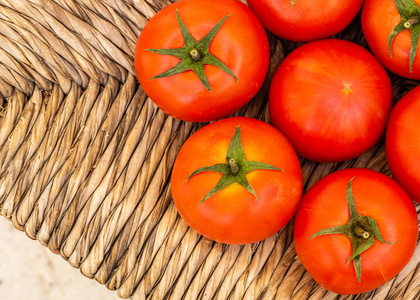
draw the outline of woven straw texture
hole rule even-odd
[[[143,26],[161,8],[172,3],[168,0],[0,0],[0,103],[2,107],[0,121],[0,214],[12,221],[15,227],[61,256],[85,275],[118,292],[121,298],[146,299],[418,299],[420,294],[420,250],[419,246],[409,265],[395,278],[375,291],[355,296],[340,296],[327,291],[316,284],[302,266],[295,253],[292,236],[292,222],[276,235],[256,244],[237,246],[222,245],[204,238],[189,228],[178,215],[170,194],[170,173],[178,151],[189,135],[204,125],[179,121],[166,115],[154,105],[138,84],[133,65],[135,44]],[[337,164],[321,164],[301,159],[305,190],[322,177],[336,170],[353,166],[370,168],[390,175],[382,141],[357,159]],[[245,107],[235,114],[253,117],[270,122],[267,107],[267,94],[270,80],[281,59],[300,44],[279,39],[269,34],[272,58],[266,81],[260,93]],[[366,47],[360,28],[360,15],[348,28],[336,37],[356,42]],[[392,75],[395,101],[418,83]]]

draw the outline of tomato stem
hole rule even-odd
[[[418,24],[420,21],[420,19],[418,15],[415,15],[411,17],[404,23],[404,27],[408,29],[409,28],[413,25]]]
[[[190,51],[189,55],[190,53],[191,58],[195,61],[196,61],[200,60],[201,56],[200,51],[195,48],[194,48]]]
[[[232,174],[235,175],[239,172],[240,169],[234,158],[230,158],[229,161],[229,166]]]
[[[362,238],[367,239],[370,237],[370,233],[366,231],[361,227],[360,226],[356,226],[354,230],[355,234],[360,237],[364,237]]]

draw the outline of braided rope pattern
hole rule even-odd
[[[172,3],[168,0],[0,0],[0,103],[1,109],[0,126],[0,214],[12,221],[15,227],[61,256],[85,275],[118,292],[122,298],[149,299],[418,299],[420,294],[420,247],[410,263],[399,275],[377,290],[356,296],[339,296],[323,289],[314,282],[297,259],[292,238],[292,222],[275,235],[259,243],[241,246],[221,245],[202,237],[188,227],[179,216],[172,202],[169,182],[172,165],[183,142],[202,125],[179,121],[166,115],[156,107],[139,86],[134,72],[133,59],[136,40],[147,21],[161,8]],[[319,164],[301,159],[305,189],[332,171],[349,167],[366,167],[389,174],[382,140],[359,158],[339,164]],[[280,40],[269,34],[272,58],[266,82],[254,100],[235,114],[253,117],[270,122],[266,101],[270,79],[286,53],[290,52],[298,44]],[[394,93],[397,99],[416,83],[395,77]],[[359,30],[349,30],[340,37],[364,44]]]

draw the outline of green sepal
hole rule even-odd
[[[349,258],[347,262],[348,263],[356,257],[358,256],[368,249],[372,246],[374,245],[375,241],[374,236],[370,236],[365,242],[361,243],[358,245],[353,245],[353,252]],[[360,283],[360,276],[358,276],[358,280]]]
[[[225,173],[229,172],[229,166],[226,164],[217,164],[212,166],[206,167],[202,167],[196,170],[188,177],[187,181],[197,174],[208,171],[215,172]]]
[[[383,238],[381,233],[380,232],[376,221],[372,218],[368,217],[368,218],[373,235],[374,233],[375,238],[379,240],[380,242],[388,244],[393,244],[397,241],[396,240],[392,242],[388,242]]]
[[[181,59],[185,59],[189,56],[187,56],[185,50],[182,48],[175,48],[171,49],[145,49],[148,51],[159,54],[164,55],[171,55]],[[151,79],[156,78],[160,78],[156,76]]]
[[[211,87],[206,76],[205,77],[204,66],[204,61],[199,61],[201,62],[197,62],[192,66],[191,70],[197,75],[201,82],[205,87],[208,91],[211,91]]]
[[[229,174],[224,174],[213,189],[208,192],[205,196],[200,202],[201,203],[203,202],[212,196],[219,191],[222,190],[227,187],[234,182],[235,182],[235,178],[231,175]]]
[[[246,173],[250,172],[254,170],[262,169],[267,170],[272,170],[283,171],[283,169],[275,167],[265,163],[252,161],[247,161],[247,162],[243,167],[243,171]]]
[[[245,175],[245,173],[241,172],[243,174],[241,174],[235,178],[235,181],[241,185],[242,186],[255,197],[255,200],[259,199],[255,191],[248,181]]]
[[[193,38],[185,24],[179,15],[178,10],[176,10],[176,16],[184,41],[184,46],[180,48],[164,49],[145,49],[148,51],[163,55],[170,55],[181,59],[179,63],[170,69],[151,78],[150,80],[172,76],[186,71],[191,70],[195,73],[201,82],[208,91],[211,91],[211,87],[205,74],[204,69],[205,64],[212,65],[220,69],[231,76],[237,81],[239,80],[230,69],[219,59],[209,52],[209,48],[212,41],[223,24],[230,15],[226,16],[221,20],[198,42]],[[198,53],[199,58],[195,59],[190,55],[190,52],[195,49]]]
[[[417,50],[420,33],[420,24],[415,24],[410,27],[411,39],[410,58],[410,73],[412,70],[412,65],[413,65]]]
[[[391,50],[392,42],[395,36],[402,31],[408,29],[404,26],[405,22],[403,19],[393,30],[392,30],[388,38],[388,49],[390,57],[392,57],[392,52]]]
[[[390,57],[392,57],[392,53],[391,49],[392,43],[396,35],[401,32],[407,29],[410,31],[411,39],[410,58],[409,69],[412,73],[412,68],[416,54],[418,46],[418,42],[420,34],[420,7],[412,0],[394,0],[395,4],[400,15],[402,20],[395,27],[391,32],[388,38],[388,49]]]
[[[359,282],[361,282],[361,261],[360,254],[361,254],[372,246],[374,245],[375,241],[373,235],[366,240],[366,241],[361,243],[359,242],[352,242],[353,253],[352,253],[347,262],[347,265],[352,259],[358,281]]]
[[[412,0],[394,0],[395,3],[398,11],[401,17],[407,19],[407,20],[412,16],[413,12],[419,11],[418,10],[418,5]]]
[[[223,174],[223,175],[215,186],[201,199],[200,203],[206,200],[218,192],[235,182],[241,185],[249,192],[254,195],[255,199],[258,199],[256,192],[250,184],[246,176],[247,173],[256,170],[268,170],[283,171],[283,170],[265,163],[246,160],[244,151],[241,140],[241,133],[240,126],[237,126],[226,153],[226,164],[216,164],[211,166],[201,167],[197,169],[188,177],[187,182],[193,177],[201,173],[210,171],[211,172],[218,172]]]
[[[359,284],[361,281],[361,259],[360,255],[353,257],[353,263],[355,270],[356,276],[358,280]]]
[[[180,17],[179,14],[178,9],[176,9],[176,15],[177,21],[180,27],[182,35],[183,35],[185,46],[189,45],[188,46],[196,44],[196,41],[192,36],[188,30],[188,29],[183,21]]]
[[[347,204],[349,209],[350,217],[349,219],[353,219],[360,215],[359,214],[356,207],[353,193],[352,188],[352,183],[354,179],[354,178],[355,177],[351,178],[347,186],[346,193],[346,198]]]
[[[385,241],[379,230],[377,223],[374,219],[368,216],[361,216],[358,212],[355,203],[352,187],[354,177],[349,180],[346,190],[346,199],[349,212],[349,220],[343,225],[326,228],[319,231],[312,235],[309,239],[309,241],[314,238],[319,236],[331,234],[342,234],[348,237],[351,242],[353,251],[347,261],[347,265],[352,259],[356,275],[358,282],[361,282],[361,259],[360,255],[371,247],[375,242],[375,238],[383,243],[390,244],[395,243],[395,241],[391,243]],[[357,234],[357,229],[362,230],[365,235],[366,233],[366,239],[361,233]]]
[[[235,158],[236,163],[243,164],[246,162],[245,154],[242,145],[241,135],[241,131],[239,126],[237,126],[235,130],[235,132],[231,140],[227,151],[226,158],[227,163],[229,163],[229,160],[233,158],[234,160]]]
[[[343,234],[349,237],[350,237],[347,233],[346,231],[347,227],[346,225],[342,225],[342,226],[331,227],[323,229],[312,235],[309,239],[309,241],[314,238],[322,235],[337,234]]]
[[[189,65],[187,60],[181,60],[177,65],[173,67],[162,73],[161,73],[150,79],[151,80],[159,78],[167,77],[175,75],[191,69],[191,66]]]

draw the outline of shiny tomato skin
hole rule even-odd
[[[394,0],[366,0],[362,12],[362,29],[367,42],[372,52],[385,67],[392,72],[403,77],[414,79],[420,79],[420,49],[417,49],[411,73],[409,66],[411,42],[410,30],[404,30],[396,35],[391,45],[391,50],[392,58],[389,54],[388,45],[388,39],[389,35],[397,24],[402,21],[396,6]],[[414,0],[419,6],[420,0]]]
[[[260,89],[264,81],[268,69],[270,54],[268,39],[262,24],[247,6],[236,0],[182,0],[166,7],[161,10],[147,23],[139,37],[135,52],[135,67],[138,79],[142,87],[151,99],[166,113],[176,118],[186,121],[201,122],[215,120],[232,114],[252,99]],[[212,41],[208,51],[222,61],[233,73],[237,77],[238,81],[217,67],[205,64],[204,69],[212,91],[207,90],[194,72],[190,70],[168,77],[149,80],[155,76],[175,66],[181,60],[173,56],[162,55],[148,51],[145,49],[178,48],[184,46],[184,42],[176,16],[176,9],[192,36],[197,41],[201,40],[215,25],[225,17],[229,15]]]
[[[384,131],[389,114],[392,107],[392,88],[390,80],[385,70],[372,54],[357,44],[342,40],[328,39],[307,43],[293,51],[280,65],[272,80],[269,93],[269,109],[272,122],[290,141],[298,154],[308,159],[320,162],[338,162],[354,158],[366,151],[376,143]]]
[[[420,87],[418,86],[409,92],[399,100],[392,110],[387,127],[385,144],[387,160],[390,170],[393,176],[403,187],[415,201],[420,203],[420,171],[420,136],[419,132],[420,124]]]
[[[305,42],[329,37],[342,31],[354,18],[362,6],[364,0],[349,0],[345,1],[339,0],[320,0],[316,1],[308,0],[297,0],[293,1],[287,0],[247,0],[248,5],[260,19],[266,29],[278,36],[292,41]]]
[[[410,198],[400,185],[386,175],[373,170],[352,168],[339,171],[328,175],[313,185],[303,198],[295,217],[294,230],[294,239],[297,255],[308,272],[322,287],[339,294],[356,294],[375,289],[391,279],[399,273],[409,261],[413,255],[416,246],[418,234],[418,222],[416,210]],[[361,283],[357,279],[353,262],[346,264],[352,252],[350,239],[341,234],[334,234],[315,237],[309,241],[310,237],[321,229],[345,224],[350,216],[346,200],[346,190],[348,182],[354,177],[352,188],[357,209],[360,215],[366,215],[376,220],[384,240],[392,244],[386,244],[376,240],[374,245],[361,254]]]
[[[294,150],[285,137],[276,129],[265,122],[245,117],[233,117],[214,122],[200,129],[189,138],[182,147],[175,162],[171,179],[171,188],[174,202],[181,216],[189,226],[207,238],[218,242],[230,244],[246,244],[262,240],[274,234],[286,225],[294,214],[301,199],[303,183],[300,163]],[[226,162],[226,153],[231,139],[237,126],[241,127],[242,143],[246,159],[266,163],[283,170],[255,170],[247,173],[246,177],[258,196],[258,200],[240,184],[234,183],[200,203],[201,200],[216,184],[223,174],[214,172],[205,172],[194,176],[187,182],[187,178],[198,168]]]

